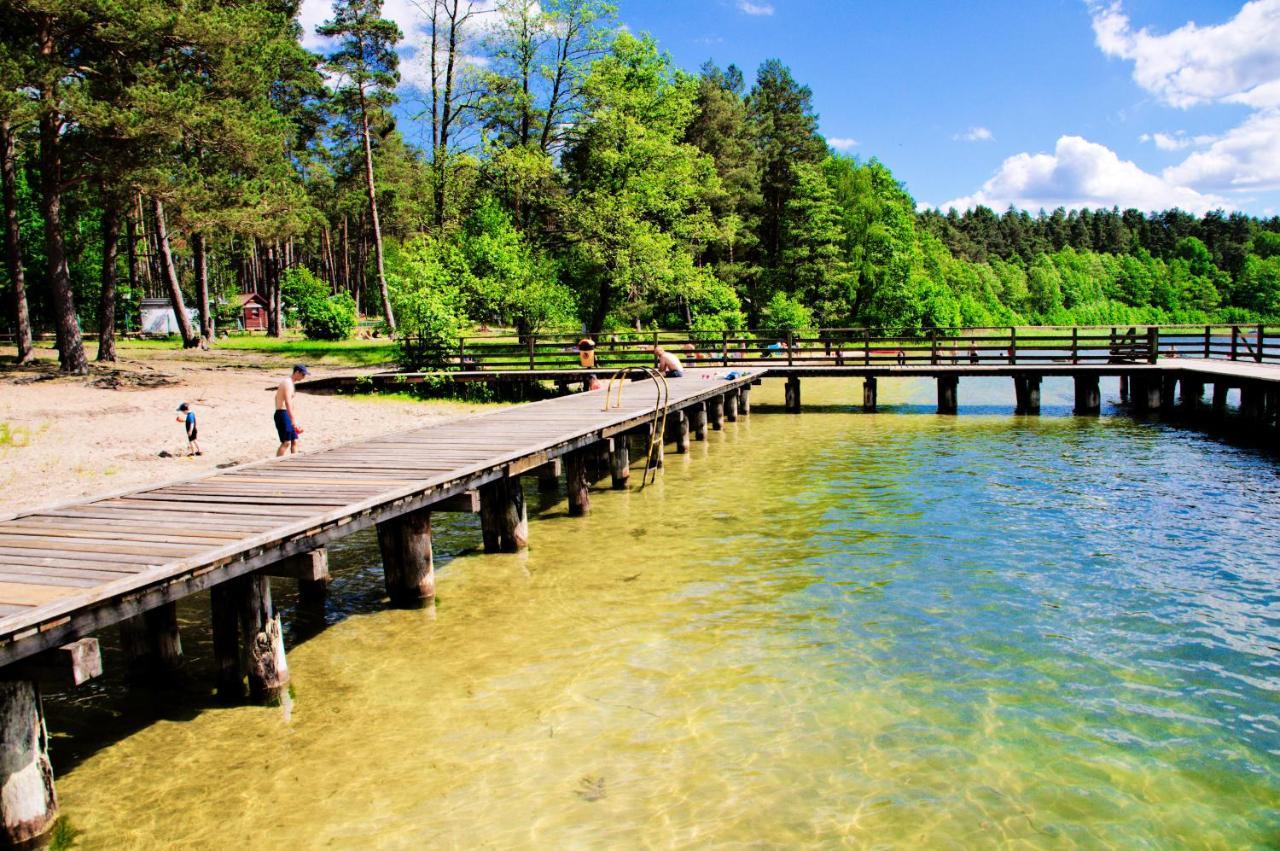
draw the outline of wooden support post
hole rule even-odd
[[[1160,380],[1161,392],[1159,406],[1163,411],[1168,412],[1173,410],[1176,400],[1176,393],[1178,378],[1170,375],[1163,375]]]
[[[941,376],[937,378],[938,401],[938,413],[945,415],[957,414],[958,408],[958,376]]]
[[[863,392],[863,401],[862,406],[864,412],[873,413],[877,412],[877,379],[873,376],[864,377]]]
[[[592,466],[589,484],[593,484],[611,475],[611,456],[609,442],[605,440],[599,440],[590,447],[594,460]]]
[[[0,848],[35,848],[43,844],[43,838],[52,828],[58,816],[58,806],[52,768],[48,753],[48,736],[38,684],[33,680],[0,678]]]
[[[570,516],[586,516],[590,510],[589,486],[586,470],[586,450],[580,449],[569,452],[564,458],[564,464]]]
[[[792,376],[787,378],[784,392],[785,406],[785,410],[789,413],[799,413],[801,408],[800,378]]]
[[[216,682],[218,698],[225,703],[237,703],[244,698],[244,673],[239,648],[239,633],[237,603],[233,581],[211,587],[210,591],[211,619],[214,657],[217,669]]]
[[[418,509],[377,524],[377,536],[383,564],[385,586],[392,606],[399,608],[421,608],[430,604],[435,595],[432,540],[431,513],[429,509]],[[482,488],[482,518],[485,506]],[[486,550],[488,542],[486,532]]]
[[[665,461],[665,434],[660,436],[658,440],[653,441],[649,441],[649,437],[652,433],[653,426],[648,426],[645,431],[646,437],[646,445],[652,447],[652,455],[649,462],[649,467],[659,469],[663,468]]]
[[[1128,402],[1130,398],[1130,380],[1128,375],[1121,375],[1119,378],[1119,394],[1121,402]]]
[[[1100,414],[1101,404],[1101,399],[1098,375],[1078,375],[1074,377],[1074,404],[1073,413],[1079,416],[1092,416]]]
[[[298,581],[299,596],[302,601],[312,603],[321,602],[325,599],[331,579],[327,549],[322,547],[294,557],[299,562]]]
[[[623,490],[629,486],[630,467],[630,456],[627,436],[623,435],[617,435],[609,439],[611,483],[614,489]]]
[[[1220,380],[1216,380],[1213,385],[1212,404],[1212,411],[1214,418],[1220,420],[1225,418],[1227,402],[1227,397],[1230,387]]]
[[[480,487],[481,509],[480,513],[484,551],[489,552],[517,552],[528,547],[528,523],[523,491],[519,478],[504,477]],[[571,455],[576,455],[580,468],[578,472],[586,486],[586,450],[578,450]]]
[[[242,663],[248,679],[250,699],[256,702],[271,703],[279,702],[287,691],[289,676],[280,619],[272,604],[269,576],[258,573],[238,577],[229,581],[237,603],[239,631],[242,638]]]
[[[1246,383],[1240,387],[1240,401],[1239,412],[1242,417],[1249,420],[1259,420],[1262,414],[1260,389],[1257,385]]]
[[[538,468],[536,476],[538,493],[551,494],[558,493],[560,473],[563,464],[548,464]]]
[[[1145,375],[1131,377],[1131,408],[1137,412],[1149,412],[1159,410],[1161,406],[1162,390],[1162,383],[1158,377]]]
[[[78,686],[91,679],[101,676],[103,669],[99,642],[97,638],[88,637],[29,656],[5,668],[1,676],[16,680],[54,681],[61,685]]]
[[[738,391],[738,411],[741,416],[748,416],[750,413],[750,398],[751,384],[743,384]]]
[[[707,406],[703,403],[697,403],[687,409],[690,423],[690,428],[693,434],[694,439],[698,441],[705,441],[707,428]]]
[[[727,391],[724,395],[724,412],[726,421],[731,422],[736,422],[738,418],[738,394],[736,389]]]
[[[182,650],[175,603],[169,602],[119,623],[121,644],[128,659],[129,677],[137,681],[164,680],[171,677],[182,665]]]
[[[1200,408],[1204,391],[1204,381],[1183,377],[1180,381],[1180,403],[1185,412],[1189,414],[1195,414]]]
[[[681,455],[689,451],[689,420],[683,411],[676,411],[668,414],[668,422],[676,452]]]
[[[1023,402],[1024,406],[1021,413],[1029,415],[1039,415],[1041,411],[1041,390],[1042,376],[1038,375],[1023,376],[1024,397]]]
[[[707,418],[713,431],[719,431],[723,429],[724,411],[723,396],[717,395],[707,400]]]

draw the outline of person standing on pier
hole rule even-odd
[[[296,420],[293,407],[296,382],[306,377],[310,373],[305,365],[298,364],[294,366],[290,376],[280,382],[276,390],[274,420],[280,444],[276,454],[278,458],[288,453],[296,453],[298,439],[303,430]]]
[[[655,345],[653,351],[659,371],[667,378],[679,378],[683,377],[683,368],[679,359],[673,354],[663,349],[661,346]]]

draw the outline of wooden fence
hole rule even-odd
[[[746,366],[844,366],[909,365],[922,366],[956,364],[996,365],[1154,363],[1159,358],[1180,357],[1280,363],[1280,329],[1257,326],[1120,326],[1114,327],[1060,327],[933,329],[907,334],[889,334],[869,329],[822,329],[800,332],[741,331],[714,333],[679,331],[628,331],[594,335],[596,367],[605,369],[653,363],[652,346],[659,345],[675,354],[689,368]],[[460,337],[455,351],[441,354],[450,368],[468,370],[574,369],[579,367],[578,335],[547,333],[520,338],[512,333]]]

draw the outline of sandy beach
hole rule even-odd
[[[278,443],[272,421],[274,385],[289,372],[288,360],[239,354],[189,353],[187,357],[126,356],[113,365],[94,365],[89,376],[59,375],[51,350],[42,350],[39,364],[22,368],[12,366],[11,351],[0,351],[0,427],[0,516],[23,509],[184,477],[274,456]],[[299,451],[312,451],[378,435],[420,427],[480,410],[484,406],[447,402],[418,402],[395,397],[342,397],[298,393],[295,409],[305,430]],[[176,408],[186,401],[197,416],[202,457],[187,457],[187,442]],[[312,378],[352,372],[350,368],[313,366]]]

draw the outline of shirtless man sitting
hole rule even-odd
[[[660,346],[655,345],[653,348],[658,370],[666,377],[671,378],[679,378],[683,377],[683,368],[679,359],[673,354],[665,350]]]
[[[290,377],[281,381],[276,390],[274,420],[280,443],[277,453],[277,457],[290,453],[296,453],[299,436],[303,430],[296,421],[293,408],[293,402],[296,382],[307,376],[309,372],[306,366],[300,364],[293,367]]]

